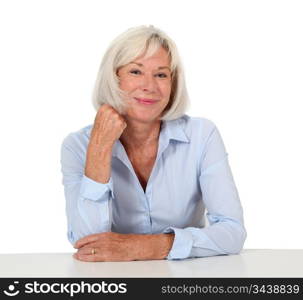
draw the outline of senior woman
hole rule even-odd
[[[61,151],[61,160],[68,226],[68,239],[77,250],[73,257],[83,261],[121,261],[167,259],[180,259],[240,253],[246,238],[242,208],[228,161],[226,150],[217,127],[213,122],[205,118],[191,117],[185,114],[188,102],[183,70],[175,43],[162,31],[151,25],[131,28],[116,38],[109,47],[103,58],[98,74],[93,95],[93,101],[97,113],[93,124],[71,133],[63,141]],[[205,215],[210,223],[206,227]]]

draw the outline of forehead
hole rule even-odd
[[[154,54],[148,57],[146,57],[143,55],[140,56],[132,60],[130,63],[135,63],[139,65],[145,66],[152,65],[156,65],[169,67],[170,65],[170,58],[168,53],[164,48],[160,47]]]

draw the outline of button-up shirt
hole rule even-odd
[[[125,150],[119,139],[115,142],[112,150],[111,175],[107,183],[96,182],[84,174],[86,158],[86,153],[93,124],[67,135],[62,144],[61,151],[61,166],[66,203],[67,227],[68,240],[73,244],[79,239],[87,235],[111,231],[119,233],[151,234],[166,233],[175,233],[173,244],[166,259],[182,259],[192,257],[201,257],[226,254],[235,254],[240,252],[246,238],[246,232],[243,219],[243,212],[238,193],[228,161],[228,156],[222,138],[216,125],[209,119],[184,115],[177,119],[169,121],[161,121],[161,126],[156,160],[144,191]]]

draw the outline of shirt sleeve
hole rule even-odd
[[[215,125],[207,140],[201,159],[201,172],[199,179],[203,200],[207,211],[206,215],[209,222],[209,226],[202,228],[189,227],[185,228],[181,228],[169,227],[164,230],[164,234],[174,232],[175,238],[171,249],[166,259],[183,259],[193,257],[203,257],[219,255],[237,254],[242,250],[247,234],[244,226],[243,211],[228,160],[228,154],[225,149],[221,136]]]
[[[88,235],[103,232],[111,231],[111,200],[113,197],[113,183],[112,178],[105,184],[97,182],[91,179],[84,174],[84,165],[85,163],[77,151],[75,143],[69,135],[63,142],[61,148],[61,169],[63,177],[61,182],[64,186],[64,192],[66,203],[66,207],[67,225],[68,229],[67,236],[71,244],[74,245],[77,240]]]

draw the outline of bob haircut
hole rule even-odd
[[[160,120],[174,120],[184,115],[189,105],[189,99],[185,82],[184,72],[181,60],[179,56],[177,48],[173,40],[162,31],[156,28],[152,25],[147,26],[143,25],[137,27],[133,27],[116,37],[109,46],[103,57],[98,73],[93,92],[92,100],[94,108],[98,110],[102,104],[107,104],[111,106],[121,114],[125,113],[126,103],[123,99],[124,93],[119,86],[119,78],[116,71],[121,67],[129,63],[138,57],[143,56],[147,58],[151,56],[161,47],[167,50],[170,60],[170,65],[172,82],[170,99],[167,105],[161,115]]]

